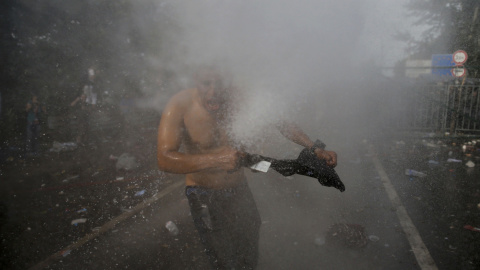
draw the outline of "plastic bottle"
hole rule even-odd
[[[406,175],[409,176],[421,177],[425,177],[428,176],[424,173],[410,169],[406,169],[405,172]]]
[[[171,221],[168,221],[165,226],[169,232],[173,235],[178,235],[179,231],[179,230],[175,223]]]
[[[203,203],[201,212],[202,218],[202,220],[207,228],[207,229],[212,230],[212,225],[210,216],[208,206],[204,204]]]

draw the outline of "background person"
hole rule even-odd
[[[38,101],[38,97],[35,95],[33,95],[31,100],[27,102],[26,107],[27,118],[26,137],[26,151],[27,155],[38,155],[38,148],[39,140],[41,129],[41,124],[44,116],[47,112],[45,106]]]

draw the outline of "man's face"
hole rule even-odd
[[[217,111],[221,106],[225,105],[227,97],[227,90],[221,77],[219,73],[213,70],[205,69],[206,70],[199,71],[196,76],[196,86],[198,90],[204,106],[208,111]]]

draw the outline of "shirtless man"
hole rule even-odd
[[[164,171],[172,173],[186,174],[186,193],[194,222],[213,268],[218,269],[254,269],[257,263],[260,217],[251,193],[248,187],[243,169],[238,166],[242,152],[235,148],[226,131],[228,123],[226,113],[231,105],[230,92],[232,88],[224,84],[220,72],[212,67],[204,67],[195,74],[195,88],[184,90],[173,96],[164,109],[158,131],[157,159],[159,168]],[[298,128],[292,124],[283,124],[278,128],[284,136],[296,143],[309,148],[315,144]],[[318,158],[325,159],[330,166],[336,166],[336,152],[315,149]],[[183,142],[184,150],[179,150]]]

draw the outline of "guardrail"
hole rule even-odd
[[[480,85],[474,84],[463,85],[449,84],[423,85],[422,84],[406,89],[401,89],[405,92],[393,99],[397,98],[396,103],[397,112],[398,121],[395,122],[397,128],[412,130],[431,132],[448,132],[451,134],[480,134]]]

